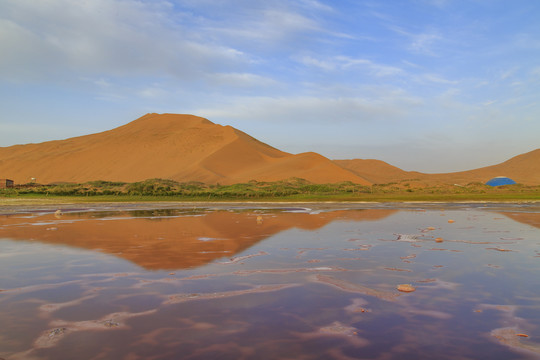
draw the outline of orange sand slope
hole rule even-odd
[[[206,119],[191,115],[165,114],[148,114],[130,123],[105,132],[62,140],[0,148],[0,178],[9,178],[20,184],[36,178],[38,183],[69,182],[80,183],[95,180],[133,182],[153,178],[171,179],[182,182],[195,181],[210,183],[232,184],[250,181],[276,181],[295,177],[302,178],[314,183],[333,183],[345,181],[366,185],[412,179],[426,185],[439,183],[454,184],[465,184],[476,181],[485,182],[494,176],[507,176],[522,184],[533,185],[540,184],[540,149],[520,155],[500,164],[469,171],[441,174],[429,174],[405,171],[379,160],[330,160],[316,153],[311,152],[294,155],[276,149],[232,127],[215,124]]]
[[[352,160],[334,160],[334,163],[344,168],[349,170],[373,183],[382,184],[406,179],[417,178],[420,173],[416,172],[411,172],[405,171],[380,160],[368,159],[354,159]]]
[[[369,185],[369,181],[338,166],[328,159],[315,153],[307,153],[294,155],[275,149],[232,127],[217,125],[206,119],[190,115],[162,114],[148,114],[130,123],[105,132],[62,140],[0,148],[0,177],[10,178],[17,183],[26,183],[35,177],[38,183],[67,182],[83,182],[95,180],[134,182],[152,178],[161,178],[182,181],[198,181],[208,183],[232,184],[251,180],[272,181],[297,177],[316,183],[330,183],[346,181]]]
[[[475,181],[479,181],[484,182],[496,176],[507,176],[519,183],[527,185],[536,185],[540,184],[540,149],[537,149],[514,157],[502,163],[495,165],[468,171],[458,172],[446,174],[439,174],[425,175],[432,181],[439,182],[449,182],[450,179],[453,183],[463,184]]]
[[[373,183],[387,183],[396,181],[416,179],[425,185],[442,184],[457,184],[464,185],[473,182],[480,182],[484,183],[490,179],[497,176],[507,176],[519,183],[527,185],[536,185],[540,184],[540,148],[530,152],[516,156],[500,164],[467,171],[437,174],[429,174],[412,171],[405,171],[379,160],[364,160],[360,159],[348,160],[335,160],[334,162],[340,166],[364,178]]]

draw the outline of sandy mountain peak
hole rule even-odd
[[[16,184],[27,183],[34,177],[38,183],[69,182],[81,183],[94,180],[133,182],[154,178],[170,179],[182,182],[198,181],[208,183],[232,184],[251,181],[276,181],[299,177],[314,183],[334,183],[346,181],[367,185],[413,179],[426,184],[440,183],[455,184],[465,184],[478,181],[485,182],[494,176],[507,176],[522,184],[540,184],[540,149],[516,156],[500,164],[474,170],[444,174],[426,174],[403,170],[382,161],[370,159],[337,160],[333,161],[315,152],[292,154],[277,149],[233,127],[216,124],[202,117],[186,114],[163,114],[149,113],[133,121],[108,131],[66,139],[0,148],[0,177],[14,180]]]
[[[253,180],[272,181],[298,177],[315,183],[347,181],[369,184],[364,179],[344,169],[338,167],[329,160],[321,156],[292,155],[272,147],[233,127],[216,124],[202,117],[185,114],[163,114],[149,113],[125,125],[103,132],[68,139],[29,145],[0,148],[0,173],[18,183],[25,183],[36,177],[38,183],[67,182],[83,182],[97,180],[132,182],[153,178],[171,179],[182,182],[196,181],[227,184]]]

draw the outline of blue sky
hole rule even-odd
[[[1,0],[0,11],[0,146],[60,139],[108,130],[133,120],[149,112],[187,113],[203,116],[216,123],[233,126],[273,146],[292,153],[315,151],[332,159],[376,158],[409,171],[442,172],[465,170],[495,164],[540,146],[540,0],[387,0],[383,1],[249,0]]]

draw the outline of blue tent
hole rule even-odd
[[[517,183],[513,180],[507,177],[503,176],[499,176],[494,178],[493,178],[486,182],[486,185],[493,186],[493,187],[497,186],[508,185],[516,184]]]

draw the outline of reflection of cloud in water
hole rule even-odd
[[[507,327],[503,328],[494,329],[491,333],[491,335],[503,344],[512,348],[530,355],[536,355],[535,358],[540,359],[540,343],[530,341],[529,339],[523,341],[523,337],[519,335],[521,331],[516,327]]]
[[[369,341],[362,337],[358,333],[358,329],[352,326],[347,325],[338,321],[334,321],[334,322],[325,326],[322,326],[315,330],[310,332],[300,333],[293,333],[298,337],[304,340],[316,339],[320,339],[326,337],[332,337],[344,340],[352,345],[356,347],[364,347],[369,345]]]
[[[477,312],[482,312],[486,310],[494,310],[500,312],[502,315],[500,322],[504,327],[493,329],[490,334],[491,336],[501,343],[513,349],[529,355],[534,355],[534,358],[540,359],[540,343],[534,341],[525,336],[527,339],[523,339],[524,331],[537,330],[537,324],[534,325],[525,319],[517,316],[516,313],[521,306],[510,305],[481,304],[478,308]]]
[[[208,300],[225,298],[239,296],[249,294],[263,293],[277,291],[285,289],[292,287],[299,286],[298,284],[281,284],[277,285],[258,285],[248,289],[238,290],[234,290],[221,292],[203,293],[189,293],[177,294],[169,295],[167,300],[163,304],[173,304],[186,302],[190,301],[201,300]]]
[[[258,253],[254,254],[247,255],[243,256],[233,257],[228,261],[222,262],[217,263],[222,265],[229,264],[233,264],[239,262],[258,256],[269,255],[268,253],[263,251],[259,251]]]
[[[350,313],[361,313],[368,312],[370,311],[363,306],[369,305],[368,301],[362,298],[353,298],[351,304],[344,307],[344,310]]]
[[[2,289],[1,291],[3,295],[10,295],[14,296],[26,293],[29,293],[37,291],[44,290],[56,289],[67,285],[78,284],[82,284],[84,280],[73,280],[71,281],[62,282],[58,283],[42,284],[32,285],[20,287],[9,289]]]
[[[295,268],[270,269],[245,270],[241,270],[233,272],[233,275],[243,275],[264,274],[287,274],[303,272],[343,272],[349,270],[337,267],[326,267]]]
[[[134,317],[150,315],[156,312],[156,310],[149,310],[144,312],[136,313],[121,312],[109,314],[98,320],[91,320],[74,322],[70,322],[62,320],[54,320],[49,324],[54,327],[54,329],[45,331],[34,343],[35,348],[46,348],[55,346],[62,337],[68,334],[78,331],[87,331],[91,330],[98,331],[102,331],[112,329],[118,329],[129,328],[125,323],[126,320]]]
[[[406,311],[408,312],[408,313],[413,315],[417,315],[431,317],[436,319],[440,319],[444,320],[452,318],[452,314],[445,312],[434,310],[433,310],[412,309]]]
[[[417,281],[420,282],[424,282],[428,284],[429,285],[423,285],[423,287],[433,289],[438,289],[455,290],[461,285],[458,283],[453,282],[445,281],[438,279],[426,279],[430,281],[423,280],[425,281]]]
[[[74,300],[61,303],[50,303],[42,305],[39,308],[40,312],[45,313],[51,313],[59,310],[63,308],[78,305],[87,300],[97,297],[97,294],[95,294],[91,295],[83,296]]]
[[[375,297],[384,300],[388,301],[392,301],[402,294],[388,291],[378,290],[344,280],[335,278],[331,276],[318,274],[310,278],[312,281],[332,286],[333,287],[346,292],[357,293],[361,294]]]

